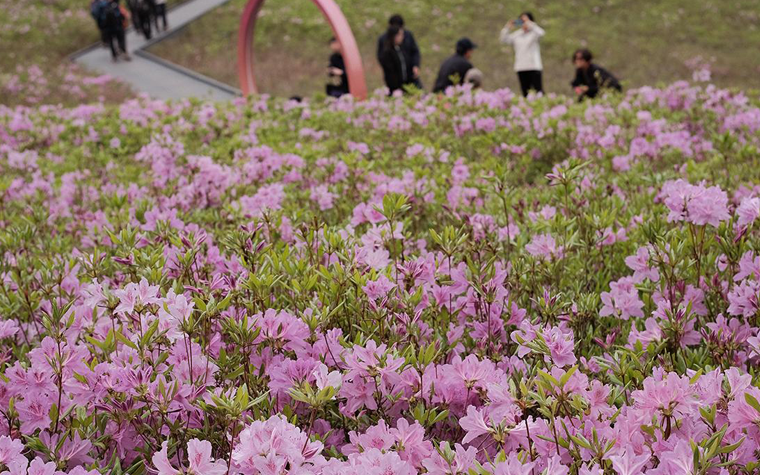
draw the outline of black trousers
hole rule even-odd
[[[156,30],[159,31],[159,17],[162,21],[163,25],[163,29],[166,30],[167,28],[167,13],[166,4],[155,4],[155,11],[154,15]]]
[[[151,25],[151,15],[150,10],[146,8],[146,9],[140,11],[138,21],[140,26],[139,28],[142,32],[146,39],[150,40],[152,36]]]
[[[533,70],[529,71],[519,71],[518,76],[523,96],[526,97],[531,89],[535,90],[537,92],[543,92],[542,81],[542,71],[538,70]]]
[[[112,56],[115,60],[119,55],[119,54],[126,53],[126,41],[125,32],[123,28],[116,30],[111,30],[106,32],[107,42],[111,48]]]

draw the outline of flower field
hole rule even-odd
[[[489,474],[510,475],[619,474],[756,474],[760,469],[760,103],[742,93],[681,82],[578,105],[564,95],[525,100],[506,90],[490,92],[463,89],[436,96],[315,103],[286,102],[262,97],[217,105],[192,101],[166,103],[140,98],[115,106],[0,108],[0,474],[116,474]]]

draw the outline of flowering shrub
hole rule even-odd
[[[617,97],[577,105],[564,96],[525,100],[508,91],[450,90],[447,95],[313,104],[255,98],[224,105],[133,100],[116,107],[96,106],[0,109],[0,472],[7,474],[418,474],[751,474],[760,469],[760,311],[760,257],[758,251],[760,108],[741,93],[678,83],[663,89],[645,88]]]
[[[67,104],[76,104],[82,102],[96,101],[103,102],[116,102],[132,95],[127,86],[108,75],[90,75],[72,63],[63,63],[58,65],[45,65],[43,69],[37,65],[32,65],[27,67],[17,66],[14,74],[0,75],[0,86],[1,104],[10,105]]]

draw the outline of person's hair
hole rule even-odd
[[[580,55],[582,59],[583,59],[588,62],[592,61],[593,56],[589,49],[585,48],[582,48],[578,49],[573,53],[572,60],[575,61],[576,57]]]
[[[528,17],[531,22],[535,22],[534,18],[533,13],[525,11],[527,12],[523,12],[520,16],[522,16],[524,15]]]
[[[404,26],[404,21],[402,16],[398,14],[393,14],[389,19],[388,23],[390,26],[394,26],[399,28],[403,28]]]
[[[464,78],[464,83],[469,83],[473,85],[473,87],[477,88],[482,86],[483,74],[479,69],[473,68],[468,70]]]
[[[390,26],[386,32],[384,45],[383,46],[385,50],[391,50],[395,48],[395,38],[401,30],[398,26]]]

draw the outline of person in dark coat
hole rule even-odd
[[[131,57],[127,52],[126,44],[125,25],[126,18],[120,7],[119,0],[110,0],[106,6],[104,12],[104,31],[107,41],[110,46],[112,54],[112,58],[114,62],[118,61],[119,57],[123,57],[126,61],[131,61]]]
[[[147,40],[150,40],[152,36],[151,15],[151,8],[150,3],[146,0],[126,0],[132,17],[133,26],[135,30],[143,34]]]
[[[380,64],[383,70],[385,82],[389,90],[389,95],[391,95],[397,90],[403,90],[403,86],[408,83],[408,69],[406,63],[406,59],[401,48],[403,40],[404,31],[396,26],[392,26],[387,29],[385,43],[382,51],[379,57]]]
[[[586,98],[595,98],[602,89],[609,89],[621,92],[622,87],[616,77],[603,68],[593,63],[592,64],[593,54],[587,49],[577,49],[573,55],[573,61],[576,68],[576,74],[574,80],[570,83],[578,97],[579,102]]]
[[[156,32],[161,31],[159,27],[159,19],[162,21],[163,31],[167,31],[168,27],[167,16],[167,9],[166,0],[155,0],[155,6],[154,17]]]
[[[422,90],[422,83],[420,77],[421,53],[412,32],[405,29],[403,19],[399,14],[391,16],[388,23],[390,27],[398,27],[403,33],[403,37],[399,46],[404,56],[406,82],[403,85],[414,85]],[[382,63],[381,57],[384,51],[387,40],[387,31],[378,38],[377,47],[377,56],[378,62]]]
[[[468,38],[462,38],[456,44],[456,53],[444,61],[439,71],[434,87],[433,92],[443,92],[450,86],[455,85],[451,78],[456,76],[458,85],[464,84],[467,73],[473,66],[470,61],[473,51],[477,46]]]
[[[92,0],[90,7],[91,16],[92,16],[96,23],[101,36],[101,40],[103,44],[103,46],[107,46],[108,43],[106,34],[104,29],[105,11],[109,3],[109,0]]]
[[[341,46],[338,40],[333,37],[330,41],[330,47],[333,52],[329,59],[328,72],[329,81],[326,87],[326,91],[327,95],[336,98],[349,93],[349,88],[346,69],[342,53]]]

